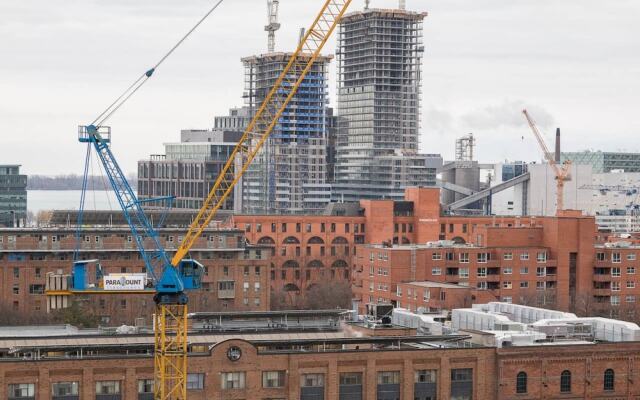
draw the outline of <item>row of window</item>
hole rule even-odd
[[[564,370],[560,376],[560,393],[571,393],[572,389],[572,373],[568,370]],[[603,391],[615,391],[615,373],[613,369],[606,369],[603,374]],[[516,375],[516,393],[520,394],[524,394],[528,393],[528,376],[526,372],[522,371]]]
[[[224,372],[220,374],[220,388],[223,390],[246,389],[246,372]],[[57,382],[52,384],[52,397],[79,396],[80,382]],[[285,386],[286,371],[263,371],[262,376],[262,388],[280,388]],[[35,383],[9,384],[8,393],[10,399],[15,399],[35,397]],[[122,386],[121,381],[98,381],[96,385],[96,394],[105,395],[120,395]],[[301,374],[300,381],[300,387],[324,387],[325,374]],[[378,385],[401,384],[401,376],[399,371],[382,371],[377,373],[377,381]],[[414,373],[414,383],[436,383],[437,370],[419,370]],[[187,390],[203,390],[205,374],[201,373],[189,373],[187,377]],[[451,382],[472,382],[472,369],[452,369],[451,374]],[[362,385],[362,373],[351,373],[340,373],[340,385]],[[153,379],[140,379],[138,383],[138,393],[153,393]]]
[[[617,252],[613,252],[612,254],[611,252],[611,261],[614,263],[620,263],[622,259],[622,257],[621,253]],[[598,252],[597,254],[596,252],[596,260],[599,261],[607,261],[607,254],[602,252]],[[632,261],[636,260],[636,254],[634,253],[630,253],[625,256],[628,261]]]
[[[365,224],[353,223],[353,229],[354,233],[365,233]],[[306,223],[304,226],[304,230],[307,234],[313,232],[312,226],[317,224]],[[285,233],[289,231],[288,226],[292,224],[284,223],[280,223],[280,232]],[[278,230],[278,223],[270,223],[270,232],[275,234]],[[337,231],[337,223],[329,223],[329,232],[334,233]],[[295,223],[295,233],[302,233],[302,223]],[[263,229],[262,223],[255,223],[255,229],[257,233],[261,233]],[[351,223],[344,223],[344,233],[350,233],[351,229]],[[323,233],[326,232],[326,223],[323,222],[319,224],[320,228],[319,231]],[[252,224],[245,224],[245,232],[251,232],[252,228]]]
[[[476,254],[476,259],[478,263],[486,263],[491,260],[491,253],[485,252],[481,252]],[[469,253],[464,252],[458,254],[458,258],[461,263],[469,263]],[[536,259],[537,262],[547,262],[547,253],[543,251],[544,252],[537,252]],[[440,252],[432,252],[432,260],[442,260],[444,255]],[[446,261],[453,261],[456,255],[452,252],[446,252],[444,254]],[[503,260],[513,260],[513,252],[507,252],[503,254]],[[520,254],[520,260],[529,260],[529,252],[524,252]]]

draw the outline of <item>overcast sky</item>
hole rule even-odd
[[[555,126],[562,127],[564,150],[598,149],[640,151],[640,0],[407,0],[409,9],[430,12],[425,21],[421,151],[453,158],[455,138],[472,131],[477,136],[477,156],[482,161],[539,159],[541,154],[519,111],[526,105],[546,133],[550,147]],[[214,4],[214,0],[0,0],[0,163],[20,163],[27,174],[82,173],[84,147],[77,142],[77,125],[91,122],[132,81],[153,64]],[[125,172],[136,171],[136,161],[163,152],[163,143],[177,141],[182,128],[211,128],[214,115],[224,114],[229,107],[242,105],[243,69],[239,58],[266,51],[266,0],[227,0],[157,72],[155,76],[109,121],[113,131],[113,150]],[[291,51],[300,27],[308,26],[322,4],[321,0],[280,0],[282,29],[277,33],[276,50]],[[372,7],[396,7],[397,1],[371,0]],[[365,0],[353,0],[351,11],[362,9]],[[324,53],[334,53],[335,41],[329,42]],[[335,81],[332,74],[331,92],[334,103]]]

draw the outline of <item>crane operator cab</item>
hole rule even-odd
[[[156,286],[156,293],[154,297],[155,304],[187,304],[188,298],[185,291],[200,289],[204,267],[198,261],[191,259],[182,259],[177,267],[170,266],[164,269],[162,276]]]
[[[182,279],[184,286],[184,290],[192,290],[201,288],[202,277],[204,272],[204,268],[202,264],[195,260],[191,259],[182,259],[178,267],[179,273]]]

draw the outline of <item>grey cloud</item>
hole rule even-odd
[[[526,125],[526,121],[522,113],[522,109],[527,109],[530,114],[535,120],[540,127],[551,127],[554,122],[553,116],[541,106],[529,104],[521,100],[511,101],[507,100],[500,104],[492,105],[466,113],[461,117],[461,121],[467,126],[480,129],[513,128],[521,127]]]

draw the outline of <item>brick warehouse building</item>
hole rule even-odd
[[[343,332],[307,332],[303,333],[272,333],[265,335],[250,333],[194,335],[190,338],[188,393],[190,399],[291,399],[312,400],[335,399],[418,399],[422,400],[447,399],[467,400],[474,399],[634,399],[640,397],[640,343],[558,344],[500,348],[463,345],[457,337],[345,337]],[[138,400],[152,399],[153,364],[150,351],[153,338],[149,336],[105,337],[94,338],[84,336],[80,337],[0,338],[0,398],[71,400],[83,399]]]
[[[560,217],[477,217],[441,216],[437,188],[411,188],[406,191],[406,201],[368,200],[358,203],[332,204],[325,215],[305,216],[271,216],[237,215],[231,220],[236,229],[224,231],[233,238],[245,236],[259,259],[245,263],[243,245],[232,249],[207,251],[218,243],[214,226],[192,254],[210,268],[202,301],[194,300],[192,304],[200,310],[228,308],[232,310],[267,308],[270,296],[266,288],[303,294],[312,285],[320,282],[347,281],[352,282],[357,299],[362,304],[379,300],[396,302],[416,310],[420,307],[435,309],[457,307],[471,300],[486,301],[501,299],[535,305],[545,304],[585,312],[603,308],[632,312],[638,295],[635,281],[637,245],[604,244],[597,240],[594,218],[568,213]],[[69,212],[56,212],[52,218],[52,228],[7,230],[0,232],[0,270],[3,288],[0,306],[24,313],[43,311],[45,302],[41,290],[46,272],[70,268],[75,230],[66,222],[76,220]],[[87,257],[102,259],[111,272],[119,272],[125,266],[128,272],[141,272],[142,264],[122,222],[113,221],[114,215],[96,218],[99,234],[89,233]],[[168,249],[178,243],[191,218],[175,212],[170,233],[162,233]],[[465,285],[470,289],[433,288],[426,295],[423,282]],[[104,307],[124,317],[124,304],[112,304],[107,300]],[[261,266],[260,276],[244,275],[245,267]],[[256,278],[260,284],[259,306],[250,289],[255,290]],[[127,310],[139,310],[127,303]],[[462,300],[448,302],[456,297]]]
[[[202,291],[190,293],[190,311],[215,310],[241,311],[246,310],[268,310],[270,301],[267,253],[269,249],[247,245],[242,231],[210,229],[199,240],[190,254],[205,266]],[[0,309],[36,318],[46,316],[45,276],[48,272],[70,271],[75,247],[75,228],[65,227],[31,229],[0,229],[0,290],[2,294]],[[105,273],[144,273],[145,267],[127,227],[97,228],[83,230],[80,252],[82,259],[99,259]],[[153,307],[151,296],[143,295],[118,296],[102,295],[93,295],[86,298],[95,314],[100,317],[103,324],[132,324],[136,318],[146,318],[145,323],[150,324]],[[160,229],[161,241],[167,250],[175,249],[182,239],[185,230],[181,228]]]
[[[552,301],[558,308],[569,309],[579,297],[594,290],[595,272],[596,227],[594,218],[581,216],[578,212],[567,211],[560,217],[480,217],[441,216],[438,188],[408,188],[403,201],[381,200],[364,200],[357,204],[335,204],[323,216],[270,216],[238,215],[233,218],[235,227],[244,230],[249,242],[272,247],[272,289],[303,293],[311,285],[321,281],[350,279],[353,284],[356,299],[361,305],[371,301],[397,301],[398,285],[418,281],[431,281],[466,285],[475,291],[468,295],[485,300],[501,299],[551,305]]]

